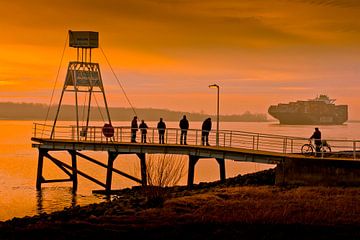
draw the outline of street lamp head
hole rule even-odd
[[[218,88],[220,87],[216,84],[212,84],[212,85],[207,86],[210,88]]]

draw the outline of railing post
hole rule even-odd
[[[229,144],[231,148],[232,146],[232,130],[230,133],[230,141]]]
[[[196,134],[195,132],[195,139],[196,137],[195,141],[195,145],[198,145],[198,130],[195,130]]]
[[[286,154],[287,144],[287,138],[284,138],[283,145],[283,153]]]
[[[124,141],[122,139],[123,133],[122,132],[122,128],[120,128],[120,142]]]
[[[91,133],[92,129],[91,127],[88,127],[87,132],[87,136],[89,141],[92,141],[91,137]]]
[[[175,143],[178,144],[178,129],[176,129],[175,139]]]
[[[257,134],[257,143],[256,150],[260,149],[259,148],[259,134]]]
[[[291,153],[293,153],[293,139],[291,139]]]
[[[154,141],[155,129],[152,129],[152,143],[154,143]]]
[[[356,141],[353,141],[353,157],[355,161],[356,158]]]
[[[223,133],[224,137],[224,145],[223,145],[225,148],[226,144],[226,133]]]
[[[37,136],[36,132],[37,133],[36,127],[37,129],[37,125],[38,124],[34,123],[34,136],[36,139],[36,134]]]
[[[255,136],[253,134],[253,150],[255,150]]]
[[[95,143],[96,140],[96,127],[94,127],[94,132],[93,137]]]

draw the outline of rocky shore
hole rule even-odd
[[[360,188],[291,187],[284,187],[274,186],[275,178],[275,169],[264,171],[228,179],[224,182],[201,183],[196,185],[190,190],[185,187],[173,187],[164,189],[150,188],[146,192],[140,187],[118,191],[111,201],[81,207],[77,206],[49,214],[44,214],[22,218],[16,218],[0,223],[0,239],[85,239],[103,237],[107,239],[205,239],[332,239],[360,239],[360,233],[358,229],[360,225]],[[156,198],[151,198],[155,192]]]

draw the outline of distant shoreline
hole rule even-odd
[[[26,121],[44,121],[48,112],[47,120],[53,120],[58,106],[51,106],[49,110],[48,105],[43,104],[27,103],[0,102],[0,120],[5,120],[9,121],[13,120]],[[165,109],[139,108],[135,110],[139,118],[148,121],[158,121],[160,117],[164,118],[167,121],[179,121],[183,115],[186,115],[190,121],[197,122],[201,122],[208,117],[212,117],[215,122],[216,116],[202,113],[184,112]],[[267,114],[263,113],[252,113],[247,111],[242,114],[220,115],[220,122],[259,122],[276,123],[280,124],[279,121],[271,118],[269,119]],[[134,114],[133,110],[130,108],[109,108],[110,115],[112,121],[129,121],[133,118]],[[59,121],[75,121],[75,107],[70,105],[62,105],[59,117]],[[102,119],[105,115],[105,109],[100,107],[100,109],[92,107],[91,110],[91,121],[104,121]],[[81,106],[79,108],[79,119],[83,119],[82,113],[84,112]],[[349,123],[358,123],[360,120],[349,120],[342,125]]]
[[[216,116],[207,114],[175,111],[164,109],[142,108],[135,108],[135,114],[132,108],[109,108],[110,115],[112,121],[130,121],[136,113],[139,119],[144,119],[147,121],[158,121],[160,117],[164,118],[167,121],[178,121],[185,115],[192,121],[202,121],[209,117],[216,119]],[[0,102],[0,120],[26,120],[41,121],[46,119],[50,120],[54,119],[57,111],[57,106],[51,106],[49,109],[48,105],[43,104],[23,103]],[[225,122],[268,122],[267,115],[262,113],[252,113],[248,111],[242,114],[224,115],[220,115],[220,121]],[[61,121],[70,121],[75,120],[75,107],[71,105],[63,105],[60,110],[59,119]],[[106,110],[102,107],[99,108],[91,107],[90,111],[91,121],[103,121],[106,115]],[[86,109],[83,109],[83,106],[79,106],[79,120],[83,120],[84,116],[83,115]]]
[[[45,122],[44,121],[44,119],[20,119],[0,118],[0,121],[33,121],[39,123]],[[269,120],[267,121],[229,121],[223,120],[220,122],[230,122],[253,123],[267,123],[265,122],[272,123],[277,123],[277,122]],[[121,120],[116,119],[112,119],[112,121],[124,122],[128,122],[132,119],[119,119]],[[68,120],[70,119],[65,120],[61,119],[60,121],[67,122],[71,122],[75,120]],[[167,122],[179,122],[179,120],[167,120]],[[202,122],[202,120],[192,120],[192,122]],[[93,120],[93,121],[98,122],[102,122],[101,118],[97,120]],[[148,120],[148,122],[151,122],[158,121],[158,119],[154,120]],[[47,123],[53,122],[53,119],[49,119],[51,120],[47,120]],[[214,121],[213,122],[214,124]]]
[[[280,124],[279,121],[273,120],[267,119],[269,120],[259,121],[233,121],[221,120],[221,122],[241,122],[245,123],[247,122],[252,123],[256,122],[263,123],[267,122],[268,123],[274,123],[279,125],[290,126],[300,126],[298,125],[294,125]],[[46,119],[39,119],[41,118],[35,119],[31,119],[9,118],[1,118],[0,116],[0,121],[9,121],[13,120],[20,121],[43,121]],[[345,125],[348,123],[360,123],[360,120],[349,120],[343,124],[339,124],[339,126],[344,125]],[[131,121],[128,119],[119,119],[121,120],[115,119],[111,119],[114,121]],[[67,122],[74,121],[75,120],[65,119],[60,120],[63,121]],[[180,120],[167,120],[170,122],[177,122]],[[195,120],[192,122],[202,122],[202,120]],[[48,119],[47,122],[51,122],[54,120],[52,119]],[[150,121],[157,121],[158,119],[154,120],[147,120]],[[101,121],[101,119],[97,119],[99,120],[93,120],[96,121]],[[335,125],[327,125],[330,126],[337,126]]]

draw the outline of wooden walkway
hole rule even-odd
[[[68,140],[56,140],[32,138],[34,148],[38,148],[39,152],[37,180],[36,186],[40,191],[42,183],[63,182],[68,181],[73,182],[73,190],[76,191],[77,187],[77,175],[84,177],[102,187],[110,194],[113,173],[120,175],[143,185],[147,185],[146,172],[146,154],[173,154],[186,155],[189,157],[188,176],[188,186],[191,187],[194,181],[195,166],[199,159],[206,158],[214,158],[219,163],[220,180],[225,180],[226,176],[225,171],[225,159],[238,161],[257,162],[271,164],[278,164],[285,155],[280,153],[270,154],[270,152],[249,150],[247,149],[237,149],[225,147],[198,146],[194,145],[158,144],[125,143],[97,142],[80,142]],[[125,154],[136,154],[140,160],[141,172],[141,180],[112,167],[118,155]],[[107,170],[107,175],[105,183],[81,171],[77,167],[77,157],[83,158]],[[57,179],[47,180],[43,178],[43,164],[45,158],[51,161],[69,176],[69,179]],[[82,151],[99,151],[108,153],[108,162],[105,164],[80,152]],[[68,165],[63,161],[51,155],[51,151],[68,151],[72,160],[72,165]]]
[[[301,144],[307,143],[308,139],[294,138],[285,136],[281,136],[234,131],[223,131],[219,134],[221,137],[220,146],[203,146],[201,143],[199,130],[189,130],[188,139],[188,145],[180,145],[178,139],[180,135],[178,129],[167,129],[166,139],[165,144],[158,144],[154,142],[157,137],[155,129],[149,129],[149,136],[150,143],[130,143],[130,128],[122,127],[115,130],[115,136],[108,139],[102,136],[101,129],[97,127],[89,128],[87,138],[76,137],[72,127],[62,128],[62,131],[55,131],[55,137],[52,139],[46,136],[46,132],[41,132],[39,128],[35,126],[35,131],[32,139],[34,148],[38,148],[39,152],[37,178],[36,188],[40,190],[43,183],[62,182],[68,181],[73,183],[73,190],[76,191],[78,183],[77,179],[79,175],[95,183],[104,188],[106,192],[110,193],[112,183],[113,173],[132,180],[144,186],[147,185],[146,158],[146,154],[171,154],[184,155],[188,156],[189,161],[188,170],[188,186],[191,187],[194,182],[195,166],[198,161],[203,158],[212,158],[216,160],[219,165],[219,170],[220,180],[225,180],[225,160],[230,160],[246,162],[253,162],[271,164],[280,164],[286,159],[309,159],[300,154]],[[140,161],[141,170],[141,179],[132,176],[113,167],[114,163],[118,156],[125,154],[133,154],[137,155]],[[77,164],[77,158],[81,158],[93,163],[106,170],[106,181],[104,182],[93,177],[78,169]],[[47,159],[54,163],[59,169],[69,176],[65,179],[45,179],[43,176],[43,169],[44,159]],[[100,151],[108,153],[107,164],[86,155],[81,151]],[[63,151],[68,152],[71,159],[71,165],[70,165],[50,154],[55,151]],[[340,143],[348,148],[350,153],[355,152],[354,156],[356,157],[356,148],[351,149],[347,146],[356,146],[356,142],[345,142]],[[210,142],[212,144],[216,141],[212,135]],[[335,158],[327,158],[327,155],[322,157],[333,161]],[[340,157],[335,160],[341,160]]]
[[[209,146],[189,145],[169,144],[135,143],[90,142],[80,142],[68,140],[55,140],[32,138],[32,142],[36,142],[32,146],[36,148],[51,150],[68,150],[81,151],[85,150],[90,151],[105,151],[126,154],[139,154],[143,153],[154,154],[162,154],[166,153],[170,154],[189,155],[196,156],[200,158],[219,158],[232,160],[236,161],[255,162],[270,164],[275,164],[281,161],[283,157],[303,158],[303,156],[296,154],[287,154],[265,151],[239,148],[223,147]]]

